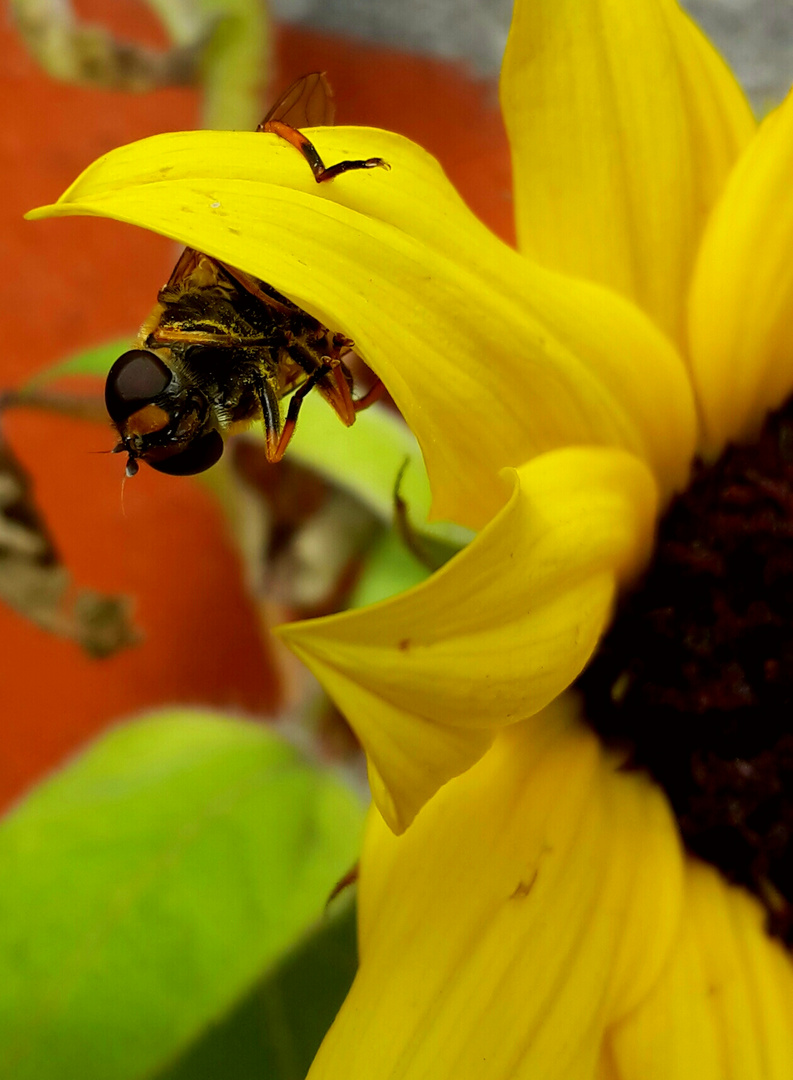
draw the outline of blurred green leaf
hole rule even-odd
[[[346,904],[341,915],[330,918],[290,955],[221,1023],[213,1027],[174,1065],[157,1076],[157,1080],[250,1080],[257,1077],[273,1080],[303,1080],[325,1034],[343,1001],[355,975],[357,962],[355,912],[353,904]]]
[[[205,38],[202,52],[201,77],[204,93],[203,124],[206,128],[253,130],[266,110],[262,100],[262,91],[267,88],[271,71],[272,36],[266,0],[148,0],[168,30],[175,44],[188,47]]]
[[[451,523],[427,522],[432,500],[429,483],[419,446],[412,433],[401,419],[382,405],[358,413],[354,426],[346,428],[319,394],[309,394],[304,401],[299,422],[288,452],[329,478],[351,490],[385,522],[390,522],[394,514],[394,486],[400,470],[407,460],[400,486],[400,493],[408,508],[413,526],[416,531],[460,547],[467,543],[472,535],[469,531]]]
[[[333,885],[355,862],[363,811],[350,792],[260,725],[186,711],[175,711],[117,728],[32,793],[0,825],[0,1076],[23,1080],[123,1080],[150,1075],[181,1052],[212,1021],[226,1012],[319,918]]]
[[[361,607],[375,603],[404,591],[424,581],[432,572],[455,554],[456,548],[429,537],[418,536],[413,539],[420,541],[431,566],[421,562],[406,544],[404,538],[394,529],[384,533],[367,555],[364,567],[349,603],[349,607]]]
[[[23,386],[22,391],[38,390],[63,377],[93,375],[106,378],[109,369],[117,358],[130,348],[134,338],[132,333],[129,337],[84,350],[56,363],[37,373]]]

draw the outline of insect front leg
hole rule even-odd
[[[281,120],[265,120],[258,126],[257,131],[262,132],[273,133],[286,140],[300,152],[308,163],[317,183],[330,181],[344,172],[378,167],[390,170],[390,165],[382,159],[374,157],[364,160],[344,160],[326,168],[317,150],[308,138],[295,128]]]
[[[280,407],[278,397],[270,383],[264,378],[260,377],[255,380],[256,393],[260,404],[265,432],[266,448],[266,456],[268,461],[273,462],[280,460],[286,447],[286,443],[281,449],[283,438]]]

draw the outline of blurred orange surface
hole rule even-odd
[[[88,659],[73,643],[50,636],[0,605],[0,667],[3,691],[0,802],[7,804],[44,772],[113,720],[162,704],[188,702],[264,715],[278,707],[277,671],[243,582],[234,550],[213,500],[197,482],[144,470],[125,488],[125,514],[121,510],[121,459],[93,452],[112,446],[110,428],[16,410],[4,420],[7,439],[31,473],[54,539],[78,586],[135,597],[135,621],[145,635],[142,643],[104,662]],[[0,93],[7,104],[0,130],[4,183],[2,206],[3,287],[0,387],[13,386],[73,351],[135,332],[175,259],[174,247],[164,239],[105,220],[78,218],[32,224],[21,220],[27,208],[53,201],[88,163],[111,147],[158,132],[194,127],[198,121],[198,92],[179,89],[134,96],[57,84],[39,72],[8,24],[0,28]],[[286,28],[278,34],[277,74],[267,82],[279,89],[309,70],[326,69],[336,92],[339,122],[381,126],[404,132],[436,154],[473,209],[508,240],[512,237],[508,153],[492,86],[475,83],[450,65]],[[131,0],[116,0],[112,6],[95,1],[92,12],[121,34],[158,36],[145,9]]]

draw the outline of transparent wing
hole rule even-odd
[[[278,120],[295,128],[319,126],[332,126],[335,118],[335,102],[333,92],[324,72],[314,72],[302,77],[292,84],[271,108],[260,125],[260,129],[269,121]]]
[[[169,278],[166,288],[172,287],[176,285],[191,274],[196,268],[200,259],[207,257],[191,248],[185,248],[173,270]]]

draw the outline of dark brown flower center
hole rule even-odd
[[[695,464],[689,489],[675,499],[660,524],[654,561],[643,580],[619,607],[615,621],[577,685],[585,697],[586,717],[606,741],[627,747],[629,764],[647,769],[668,794],[688,850],[720,868],[728,879],[749,887],[767,907],[769,930],[793,945],[793,400],[768,419],[756,445],[729,447],[714,465]]]

